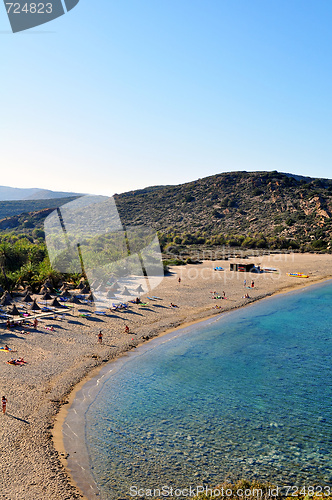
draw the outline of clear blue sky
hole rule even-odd
[[[0,5],[1,80],[1,173],[0,184],[18,187],[36,187],[110,195],[155,184],[176,184],[221,172],[239,170],[275,170],[319,177],[332,177],[332,2],[327,0],[103,0],[82,0],[72,11],[52,22],[26,32],[11,34],[4,6]]]

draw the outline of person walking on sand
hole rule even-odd
[[[246,280],[246,278],[243,283],[244,287],[246,287],[246,282],[247,284]]]
[[[4,415],[6,412],[6,408],[7,400],[5,396],[3,396],[2,399],[2,409]]]
[[[181,283],[181,277],[179,277],[178,280],[179,283]]]
[[[251,286],[253,289],[254,287],[254,281],[252,279]]]
[[[102,332],[100,329],[98,336],[98,343],[102,344],[103,336]]]
[[[38,322],[37,318],[35,318],[33,323],[34,329],[37,329],[38,323]]]
[[[130,333],[130,329],[129,329],[128,325],[125,325],[125,333],[129,334]]]

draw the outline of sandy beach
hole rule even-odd
[[[80,316],[74,307],[63,320],[48,318],[39,322],[38,330],[17,327],[7,330],[5,324],[0,326],[0,345],[8,344],[17,353],[0,352],[0,378],[1,396],[5,395],[8,401],[6,415],[1,415],[0,437],[1,441],[1,483],[2,498],[13,500],[65,500],[82,498],[81,492],[76,488],[67,472],[64,452],[61,448],[61,422],[65,414],[62,409],[55,432],[54,427],[60,408],[66,409],[74,388],[107,362],[153,337],[174,329],[247,304],[273,294],[310,285],[332,277],[332,255],[308,254],[276,254],[268,256],[248,258],[244,262],[278,270],[258,274],[229,271],[229,263],[240,262],[237,258],[224,261],[205,261],[201,264],[172,267],[169,274],[153,292],[154,301],[141,297],[149,303],[146,307],[131,303],[129,309],[115,312],[108,311],[105,316],[93,314],[87,319]],[[23,357],[27,364],[16,367],[5,362],[12,357]],[[300,272],[308,274],[310,278],[294,278],[285,273]],[[98,343],[97,335],[101,329],[103,334],[103,344]],[[214,293],[222,297],[225,291],[225,298],[213,299]],[[224,271],[214,271],[217,266],[223,267]],[[129,327],[131,333],[125,333],[125,324]],[[171,302],[179,307],[170,307]],[[250,287],[253,279],[255,287]],[[89,305],[92,313],[95,309]],[[56,448],[53,439],[53,433],[55,437]],[[250,298],[243,298],[247,293]]]

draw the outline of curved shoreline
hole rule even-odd
[[[204,309],[200,311],[200,317],[192,321],[188,321],[188,317],[178,321],[178,325],[175,326],[173,321],[162,328],[151,338],[147,342],[154,340],[159,340],[166,335],[209,320],[241,308],[249,306],[256,302],[268,297],[272,297],[281,294],[303,290],[309,287],[322,284],[332,279],[332,275],[327,275],[311,279],[305,283],[291,284],[284,285],[271,292],[267,291],[261,295],[251,299],[248,303],[244,303],[229,307],[222,311],[215,310],[212,315],[210,310]],[[69,410],[74,402],[78,392],[91,380],[99,376],[101,371],[116,362],[124,356],[133,351],[132,348],[119,353],[115,358],[109,360],[106,365],[102,364],[94,368],[78,383],[70,394],[69,399],[69,406],[62,405],[56,417],[53,432],[53,440],[54,446],[61,458],[61,462],[68,476],[70,484],[76,488],[84,500],[91,500],[99,497],[94,490],[92,496],[86,497],[84,493],[78,485],[72,475],[66,459],[67,452],[64,446],[63,439],[63,425]],[[134,346],[143,345],[143,340],[141,338],[141,342]],[[91,471],[89,471],[90,476],[92,477]]]

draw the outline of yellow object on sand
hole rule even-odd
[[[308,278],[309,276],[310,275],[306,275],[302,273],[286,273],[288,276],[302,278]]]

